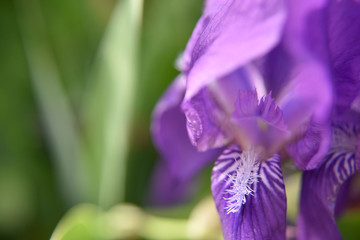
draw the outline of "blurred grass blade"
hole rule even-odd
[[[94,161],[94,169],[101,169],[98,174],[99,186],[99,202],[101,206],[107,208],[122,200],[124,194],[126,161],[129,144],[129,132],[133,110],[138,67],[138,52],[143,0],[119,0],[114,10],[100,48],[98,58],[96,59],[94,71],[91,76],[92,84],[90,89],[84,100],[85,108],[84,116],[87,128],[88,138],[91,148]]]
[[[42,114],[48,140],[53,150],[56,163],[56,169],[61,182],[62,190],[68,201],[72,204],[88,198],[87,187],[88,178],[86,174],[86,165],[81,157],[80,141],[75,124],[74,116],[70,108],[70,105],[62,85],[55,61],[51,53],[51,49],[46,36],[46,30],[39,3],[37,0],[17,0],[15,3],[20,29],[34,93]]]

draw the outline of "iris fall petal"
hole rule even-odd
[[[212,174],[212,189],[213,195],[222,224],[224,236],[226,240],[251,239],[285,239],[286,219],[286,198],[280,163],[279,155],[275,155],[269,159],[259,162],[257,158],[251,160],[251,156],[256,156],[256,152],[242,152],[237,146],[233,146],[225,150],[215,163]],[[247,160],[246,156],[250,156]]]

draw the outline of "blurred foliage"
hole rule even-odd
[[[136,100],[135,114],[132,131],[130,138],[131,144],[130,160],[128,162],[128,171],[137,174],[129,174],[127,175],[125,200],[140,205],[144,204],[144,193],[146,193],[149,179],[153,165],[158,156],[152,145],[149,129],[152,109],[161,95],[179,72],[175,68],[175,61],[178,55],[183,51],[195,25],[201,14],[202,0],[145,0],[144,5],[143,28],[140,51],[140,69]]]
[[[69,210],[59,223],[52,235],[50,240],[69,239],[135,239],[172,240],[185,240],[190,239],[195,240],[219,240],[223,239],[220,224],[212,197],[208,196],[197,205],[191,213],[188,219],[170,218],[154,215],[142,209],[131,204],[119,204],[106,211],[99,209],[96,205],[88,204],[81,204]]]
[[[337,223],[341,232],[342,236],[344,240],[359,239],[360,239],[360,230],[359,226],[360,220],[360,211],[348,210],[337,222]]]
[[[89,0],[31,0],[27,1],[15,0],[2,0],[0,4],[0,27],[1,31],[0,46],[1,51],[0,62],[0,173],[0,239],[47,239],[60,219],[75,202],[68,199],[62,186],[63,177],[59,172],[59,164],[52,148],[52,143],[43,117],[38,95],[31,82],[32,70],[28,63],[24,41],[23,30],[32,38],[33,43],[41,48],[51,61],[56,72],[62,90],[72,114],[76,130],[82,137],[84,129],[83,107],[93,80],[93,70],[101,50],[101,45],[117,1]],[[152,109],[160,95],[177,74],[173,64],[177,56],[182,51],[201,12],[202,0],[148,0],[144,2],[143,27],[138,55],[140,68],[135,100],[134,117],[129,139],[130,153],[127,159],[125,200],[143,206],[146,200],[147,188],[152,168],[157,157],[152,145],[149,130],[150,117]],[[40,21],[40,33],[32,30],[32,26],[39,26]],[[55,104],[51,113],[60,114]],[[49,84],[48,79],[40,72],[40,76]],[[86,202],[96,202],[96,199],[89,198]],[[39,69],[48,74],[49,68]],[[36,51],[30,45],[30,51]]]

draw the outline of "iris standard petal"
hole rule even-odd
[[[274,90],[273,94],[283,114],[284,121],[288,127],[288,129],[292,136],[291,138],[292,142],[287,148],[289,153],[294,160],[296,166],[301,169],[312,169],[318,166],[329,148],[331,139],[330,118],[332,102],[331,85],[331,79],[330,75],[326,73],[326,64],[316,60],[318,57],[314,55],[306,60],[296,60],[296,56],[284,48],[284,42],[258,63],[265,80],[268,88]]]
[[[288,16],[284,30],[284,36],[281,45],[289,58],[291,63],[288,78],[288,82],[283,86],[282,90],[276,98],[278,103],[284,114],[285,121],[291,130],[300,126],[312,116],[316,122],[322,123],[328,119],[332,105],[332,86],[330,73],[328,52],[326,47],[328,42],[326,35],[326,14],[327,0],[307,0],[303,1],[289,0],[288,5]]]
[[[278,154],[264,161],[259,161],[257,153],[250,150],[242,151],[235,144],[233,146],[225,150],[215,163],[212,174],[212,191],[220,217],[224,236],[226,240],[251,239],[285,239],[286,221],[286,200],[285,191],[280,164],[280,160]]]
[[[304,172],[302,189],[300,203],[300,210],[297,224],[298,228],[298,240],[307,239],[342,239],[339,231],[337,228],[335,218],[335,205],[338,193],[343,183],[358,170],[358,164],[356,160],[354,152],[331,152],[326,156],[325,163],[318,169]]]
[[[293,61],[291,57],[289,52],[287,52],[282,41],[281,43],[274,48],[266,55],[256,60],[255,63],[260,72],[263,77],[266,89],[270,89],[275,97],[279,96],[283,87],[292,79],[290,74],[293,66]]]
[[[212,81],[220,78],[232,72],[256,58],[263,55],[278,43],[282,30],[285,17],[285,5],[283,0],[276,0],[266,1],[262,0],[250,1],[241,1],[229,0],[227,1],[209,1],[200,20],[201,24],[196,27],[195,37],[191,38],[185,53],[185,59],[188,59],[189,64],[185,72],[187,76],[187,89],[185,97],[185,101],[187,101],[197,94],[199,90],[206,86]],[[198,26],[203,27],[200,31]]]
[[[331,57],[331,62],[333,70],[336,100],[335,99],[336,105],[342,111],[348,109],[351,103],[357,95],[360,88],[360,19],[360,4],[358,1],[350,0],[345,0],[343,1],[331,0],[328,9],[328,26],[329,46]]]
[[[281,43],[283,56],[290,59],[288,74],[288,81],[276,97],[278,103],[283,112],[285,121],[293,134],[293,138],[300,139],[293,143],[288,152],[294,159],[297,166],[306,169],[311,169],[319,165],[330,147],[330,142],[327,138],[331,131],[329,125],[331,111],[333,98],[332,93],[331,71],[329,65],[330,60],[327,47],[328,41],[326,37],[326,20],[327,0],[310,0],[302,1],[290,0],[288,3],[288,11],[289,13],[284,32],[284,37]]]

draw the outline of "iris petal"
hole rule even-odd
[[[286,141],[290,134],[287,130],[287,127],[284,121],[283,114],[280,108],[276,106],[275,100],[271,97],[271,93],[262,97],[259,102],[256,90],[238,91],[238,97],[235,103],[235,109],[233,115],[233,121],[236,123],[237,127],[241,129],[242,138],[249,143],[263,146],[271,155],[279,149],[282,144]]]
[[[229,129],[230,119],[231,115],[234,110],[234,104],[239,90],[253,88],[253,83],[250,79],[252,78],[250,70],[246,68],[241,68],[236,71],[216,81],[214,85],[205,87],[192,98],[188,101],[182,103],[182,107],[187,119],[187,129],[192,143],[200,151],[205,151],[215,147],[222,147],[228,143],[233,137],[233,133]]]
[[[217,149],[201,153],[192,145],[186,132],[186,120],[185,116],[181,110],[180,106],[185,90],[185,79],[180,75],[165,93],[158,103],[154,110],[153,115],[151,130],[154,142],[161,155],[161,160],[158,164],[157,170],[153,179],[152,187],[153,191],[153,202],[158,203],[172,203],[172,201],[183,199],[174,197],[179,196],[179,192],[185,192],[189,190],[191,185],[191,179],[193,179],[197,172],[212,162],[215,157],[222,151]],[[159,175],[167,176],[166,184],[158,179],[164,179]]]
[[[297,133],[300,137],[300,139],[288,145],[287,148],[288,153],[293,157],[293,160],[296,167],[303,170],[310,170],[318,167],[324,160],[322,156],[328,151],[331,140],[331,134],[330,123],[319,124],[314,121],[310,121],[310,123],[306,123],[298,128]]]
[[[328,25],[329,45],[334,75],[334,84],[336,84],[335,92],[336,98],[336,104],[339,110],[343,110],[348,109],[351,103],[357,95],[360,88],[360,70],[358,66],[360,65],[360,17],[359,13],[360,9],[360,2],[351,0],[341,1],[332,0],[329,5],[328,12],[329,21]]]
[[[328,41],[326,37],[326,19],[327,1],[321,0],[308,0],[302,1],[290,0],[288,3],[288,11],[289,13],[286,25],[284,29],[284,37],[278,50],[277,58],[285,58],[280,61],[282,63],[287,57],[290,63],[288,65],[286,85],[280,90],[277,99],[279,105],[283,112],[285,121],[290,130],[293,134],[299,140],[293,143],[288,152],[295,161],[296,165],[304,169],[310,169],[319,165],[330,147],[330,142],[328,138],[330,131],[330,127],[329,122],[333,98],[332,93],[331,75],[329,54],[327,49]],[[273,83],[281,84],[280,80]],[[279,68],[273,71],[282,71]],[[271,65],[271,57],[268,60]],[[315,146],[310,145],[316,142]]]
[[[298,220],[298,235],[299,239],[341,239],[340,233],[336,226],[335,215],[343,206],[339,205],[336,209],[336,204],[343,204],[344,198],[338,194],[344,194],[346,185],[350,177],[360,170],[360,162],[359,153],[357,145],[360,138],[360,128],[357,122],[353,123],[349,122],[340,122],[332,124],[333,134],[332,148],[325,158],[323,163],[319,168],[309,171],[304,171],[300,203],[300,210]]]
[[[352,152],[340,152],[332,151],[326,157],[325,162],[319,169],[304,172],[302,189],[300,203],[300,210],[297,224],[298,228],[298,239],[342,239],[339,231],[337,228],[335,218],[335,208],[336,200],[342,184],[357,171],[359,170],[354,153]]]
[[[224,237],[228,240],[234,239],[285,239],[286,219],[286,198],[280,163],[279,155],[275,155],[265,161],[253,161],[243,158],[247,151],[241,151],[238,146],[235,145],[225,150],[215,163],[212,174],[212,190],[222,225]],[[238,182],[233,180],[238,177],[244,181]],[[257,156],[256,151],[254,155],[247,153],[247,156]],[[250,180],[246,180],[245,176],[249,176]],[[244,191],[236,195],[236,191],[240,191]],[[243,205],[236,206],[236,202]]]
[[[188,63],[185,72],[187,76],[187,89],[185,97],[185,101],[187,101],[197,94],[200,89],[206,86],[212,81],[220,78],[234,71],[240,67],[245,65],[254,59],[264,54],[277,44],[280,38],[283,25],[285,18],[285,7],[284,1],[280,0],[264,1],[265,0],[249,1],[221,0],[223,1],[211,1],[207,2],[204,13],[198,24],[194,33],[189,42],[184,54],[185,58]]]

